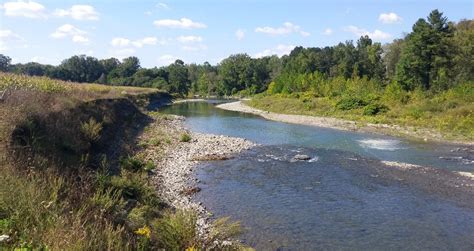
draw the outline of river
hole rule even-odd
[[[243,241],[259,250],[312,250],[316,249],[359,250],[401,249],[474,250],[474,203],[462,203],[456,194],[447,194],[443,191],[437,191],[429,181],[423,180],[423,186],[411,182],[412,178],[393,174],[385,174],[379,160],[402,162],[433,167],[445,173],[459,171],[474,172],[474,158],[472,149],[465,149],[461,146],[420,142],[380,135],[274,122],[252,115],[216,109],[213,102],[188,102],[164,107],[163,112],[187,116],[186,125],[192,131],[246,138],[262,145],[229,160],[202,163],[195,174],[200,181],[201,190],[194,199],[202,202],[216,217],[227,216],[240,221],[246,231],[242,236]],[[293,161],[295,154],[306,154],[312,158],[307,161]]]

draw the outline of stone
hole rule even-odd
[[[0,242],[6,241],[10,238],[9,237],[8,235],[0,235]]]
[[[302,154],[298,154],[294,156],[293,159],[298,160],[307,160],[311,159],[308,155]]]

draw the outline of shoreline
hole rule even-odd
[[[320,127],[329,128],[340,130],[373,133],[408,138],[409,136],[413,140],[414,138],[418,140],[428,142],[430,141],[457,145],[474,146],[474,142],[469,142],[445,139],[440,133],[425,129],[421,129],[412,127],[383,124],[376,124],[368,123],[364,125],[360,123],[353,121],[336,118],[304,115],[288,114],[283,114],[266,111],[261,110],[242,103],[242,101],[236,101],[217,105],[216,107],[221,109],[246,113],[257,115],[269,120],[277,121],[287,123]]]
[[[259,145],[245,139],[226,136],[193,132],[184,126],[185,117],[174,115],[158,115],[150,127],[140,138],[144,140],[150,140],[154,135],[163,134],[172,137],[171,143],[145,147],[143,151],[145,158],[154,162],[156,167],[151,179],[157,190],[158,195],[173,208],[183,210],[192,210],[198,213],[197,228],[199,235],[204,238],[208,237],[212,229],[212,213],[199,201],[193,200],[193,194],[200,192],[200,182],[196,177],[194,172],[200,163],[207,161],[227,159]],[[474,208],[473,199],[474,193],[474,173],[450,171],[398,162],[376,160],[380,164],[372,168],[371,177],[382,178],[403,183],[413,188],[435,194],[465,207]],[[241,243],[240,239],[226,239],[213,243],[220,246],[231,245],[235,243]],[[191,136],[190,142],[180,142],[179,137],[183,132]],[[451,199],[451,195],[455,195],[456,199]]]
[[[141,140],[148,140],[157,135],[166,135],[172,137],[169,143],[162,143],[156,146],[148,146],[142,152],[145,158],[154,162],[156,166],[151,179],[156,188],[159,197],[172,207],[179,210],[192,210],[196,212],[198,217],[197,224],[198,231],[200,235],[206,237],[210,232],[212,227],[210,219],[211,213],[199,202],[193,201],[192,196],[199,191],[199,181],[193,174],[200,162],[231,158],[241,152],[248,150],[257,145],[249,140],[221,135],[206,134],[189,131],[184,125],[185,117],[174,115],[165,115],[158,118],[152,123],[149,130],[140,137]],[[187,142],[180,142],[179,136],[184,133],[190,135],[191,139]],[[227,240],[221,240],[224,246]]]

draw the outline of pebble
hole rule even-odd
[[[159,120],[154,124],[149,127],[153,128],[148,132],[151,136],[156,130],[156,133],[164,132],[168,135],[180,135],[184,132],[188,133],[191,137],[191,141],[187,143],[181,142],[170,144],[168,148],[164,150],[164,155],[157,154],[156,151],[149,151],[145,150],[146,158],[154,161],[157,165],[156,172],[152,178],[157,187],[158,195],[166,202],[175,208],[180,209],[193,209],[200,213],[197,223],[199,234],[203,236],[210,232],[209,215],[213,215],[205,209],[201,202],[195,202],[191,200],[192,195],[181,192],[188,188],[202,182],[191,174],[199,161],[192,161],[197,157],[207,155],[232,156],[257,145],[253,142],[240,138],[192,132],[188,130],[184,127],[184,117],[180,116],[169,116],[173,119],[167,120]]]

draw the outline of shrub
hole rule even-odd
[[[364,107],[363,114],[364,115],[371,116],[376,115],[380,113],[383,113],[388,111],[388,107],[384,105],[376,103],[372,103]]]
[[[95,142],[99,140],[101,135],[100,134],[102,130],[102,123],[98,122],[93,118],[90,118],[89,121],[81,123],[81,131],[86,138],[89,142]]]
[[[189,142],[191,140],[191,136],[187,133],[183,133],[182,135],[181,133],[180,141],[183,142]]]
[[[336,108],[340,110],[350,110],[362,107],[368,104],[363,100],[359,98],[355,97],[342,97],[336,104]]]
[[[128,171],[135,172],[141,171],[144,169],[145,163],[140,159],[134,157],[128,156],[130,157],[122,158],[120,161],[120,168]]]
[[[186,248],[198,245],[197,226],[197,217],[196,213],[189,211],[183,211],[181,210],[174,213],[170,212],[165,213],[162,218],[157,220],[152,223],[152,226],[155,231],[156,232],[154,236],[157,240],[158,244],[166,250],[185,250]]]
[[[411,107],[407,109],[407,115],[415,119],[420,119],[423,115],[424,113],[420,108],[416,107]]]
[[[120,161],[120,167],[125,170],[132,172],[150,171],[154,169],[154,162],[150,161],[145,162],[139,158],[135,157],[129,157],[123,158]]]
[[[149,184],[147,174],[143,173],[136,173],[128,171],[124,169],[119,176],[113,176],[111,177],[109,186],[116,191],[120,191],[123,198],[127,200],[131,199],[143,203],[151,205],[158,206],[160,202],[155,192],[155,188]]]

